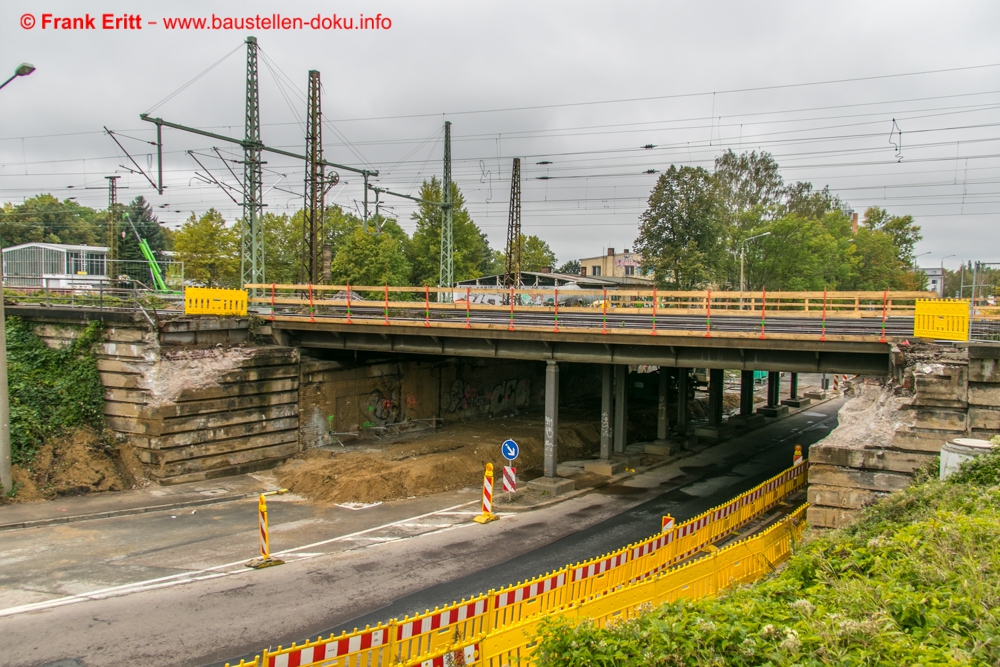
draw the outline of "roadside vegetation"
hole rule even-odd
[[[609,665],[717,666],[854,665],[1000,665],[1000,478],[1000,450],[967,464],[946,482],[931,478],[929,470],[912,486],[866,509],[853,525],[816,538],[799,548],[786,565],[766,580],[725,593],[717,598],[666,604],[635,619],[601,630],[588,622],[575,626],[551,620],[544,628],[536,657],[539,667]]]

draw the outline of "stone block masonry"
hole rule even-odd
[[[834,528],[849,522],[862,507],[889,493],[909,486],[916,470],[933,461],[947,441],[960,437],[989,438],[1000,432],[1000,345],[977,344],[952,346],[920,343],[901,349],[894,352],[895,380],[887,384],[860,378],[850,390],[855,396],[841,410],[840,426],[829,437],[810,448],[809,498],[808,520],[813,527]]]

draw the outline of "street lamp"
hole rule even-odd
[[[9,406],[5,330],[5,315],[3,305],[3,284],[2,258],[0,258],[0,493],[6,494],[10,492],[13,486],[11,459]],[[29,75],[36,69],[32,64],[23,63],[15,69],[14,75],[0,85],[0,90],[16,78]]]
[[[745,292],[744,268],[746,246],[749,241],[766,236],[771,235],[770,231],[747,238],[743,240],[741,244],[740,265],[740,291]]]
[[[14,74],[0,85],[0,90],[16,78],[29,75],[36,70],[34,66],[28,63],[23,63],[16,68]]]
[[[926,251],[928,252],[921,253],[913,256],[913,266],[914,270],[918,269],[916,260],[918,257],[926,255],[931,254],[932,251]]]

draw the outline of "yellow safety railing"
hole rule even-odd
[[[587,618],[600,627],[624,621],[639,615],[650,607],[683,598],[694,599],[710,596],[731,585],[753,581],[769,573],[790,555],[793,542],[802,535],[806,503],[780,522],[757,535],[740,541],[676,568],[569,605],[550,614],[573,624]],[[529,663],[536,644],[539,627],[545,616],[536,616],[519,623],[510,625],[475,639],[473,645],[477,654],[473,664],[488,667]],[[431,660],[466,647],[456,645],[430,658]]]
[[[186,287],[184,291],[184,315],[232,315],[247,316],[248,300],[247,293],[242,290]]]
[[[914,324],[914,336],[920,338],[929,338],[939,340],[946,340],[967,341],[969,337],[969,328],[970,310],[969,301],[964,300],[940,299],[938,300],[917,300],[915,305]]]
[[[266,652],[261,657],[260,667],[283,667],[287,665],[335,667],[416,664],[439,658],[447,651],[467,651],[470,656],[480,650],[477,642],[484,638],[497,636],[499,632],[584,603],[591,599],[657,579],[659,574],[707,548],[716,541],[763,514],[807,482],[807,462],[803,461],[731,500],[646,539],[601,556],[513,585],[410,617],[301,644]]]

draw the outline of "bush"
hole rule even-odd
[[[537,657],[539,667],[581,665],[1000,665],[1000,526],[1000,455],[998,451],[969,463],[946,482],[929,480],[892,495],[862,512],[861,518],[850,527],[821,536],[798,550],[779,573],[754,585],[732,590],[718,598],[667,604],[632,620],[601,630],[588,622],[574,627],[555,620],[544,625]]]
[[[21,318],[11,317],[6,322],[11,451],[13,464],[27,465],[48,437],[69,428],[86,424],[99,429],[103,427],[103,389],[92,348],[101,335],[101,324],[95,321],[81,331],[79,337],[68,346],[56,349],[48,347]]]

